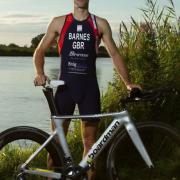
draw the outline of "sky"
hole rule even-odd
[[[24,45],[29,46],[31,43],[31,39],[39,34],[47,32],[46,31],[47,26],[53,17],[66,14],[73,11],[73,0],[0,0],[0,44],[7,44],[14,43],[24,47]],[[140,21],[142,18],[142,13],[139,9],[145,7],[145,0],[90,0],[90,12],[107,19],[112,29],[113,35],[115,42],[118,38],[118,34],[119,24],[123,21],[128,24],[130,21],[130,17],[133,16],[136,20]],[[180,0],[174,0],[176,11],[178,18],[180,15]],[[158,0],[160,7],[168,4],[169,0]]]

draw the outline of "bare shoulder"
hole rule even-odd
[[[59,33],[61,30],[63,26],[65,21],[66,15],[61,15],[63,16],[57,16],[51,19],[50,24],[49,22],[49,27],[53,29],[53,30],[59,34]]]
[[[66,16],[67,15],[63,15],[61,16],[57,16],[52,19],[52,21],[55,23],[59,23],[57,24],[61,23],[60,24],[64,23]]]
[[[99,30],[102,35],[104,32],[105,31],[108,29],[110,29],[110,26],[108,21],[107,20],[107,19],[97,16],[96,15],[96,20],[98,27]]]
[[[97,23],[108,23],[107,19],[97,16],[96,15],[96,19]]]

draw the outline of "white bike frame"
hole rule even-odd
[[[130,137],[133,143],[139,152],[141,156],[149,168],[153,167],[153,164],[148,154],[138,133],[136,129],[134,124],[131,119],[128,112],[125,109],[125,111],[114,113],[97,114],[91,115],[86,115],[64,116],[52,116],[52,121],[54,121],[56,128],[55,130],[49,138],[35,151],[21,167],[22,172],[26,174],[33,174],[56,179],[60,179],[63,175],[60,173],[56,173],[51,171],[37,170],[30,170],[26,169],[27,165],[40,153],[43,148],[47,146],[47,144],[57,136],[60,142],[61,142],[61,146],[64,154],[64,159],[67,161],[72,162],[72,158],[70,152],[66,139],[63,129],[63,122],[67,119],[89,119],[107,117],[112,117],[113,121],[112,122],[96,142],[89,151],[79,164],[83,169],[89,169],[94,161],[100,154],[105,147],[114,136],[121,127],[124,126]]]

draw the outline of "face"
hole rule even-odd
[[[89,0],[74,0],[74,5],[79,8],[88,8]]]

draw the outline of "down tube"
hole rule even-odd
[[[89,151],[88,153],[79,164],[80,166],[84,168],[89,167],[90,167],[92,163],[96,158],[109,142],[120,128],[121,126],[122,128],[123,122],[122,118],[120,119],[117,118],[113,120],[113,121],[106,130],[96,142]]]

